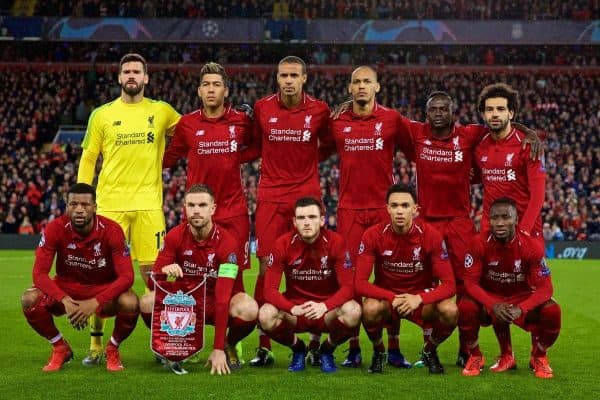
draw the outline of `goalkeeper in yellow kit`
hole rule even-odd
[[[89,119],[86,133],[82,144],[83,152],[80,160],[77,181],[92,184],[97,158],[102,154],[102,164],[97,183],[97,197],[98,213],[119,223],[131,247],[132,259],[137,259],[142,277],[146,283],[148,278],[146,272],[151,270],[165,235],[165,220],[162,208],[163,200],[162,163],[167,135],[172,135],[180,116],[169,104],[144,97],[144,87],[148,82],[147,63],[141,55],[130,53],[120,60],[118,80],[121,87],[120,97],[95,109]],[[90,324],[92,337],[90,351],[82,363],[89,366],[99,364],[103,356],[102,347],[103,321],[92,317]]]

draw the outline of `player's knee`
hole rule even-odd
[[[230,309],[230,316],[232,317],[241,319],[245,321],[253,321],[257,319],[259,310],[257,302],[246,293],[236,295],[233,300]]]
[[[540,311],[540,321],[548,327],[555,329],[560,329],[561,323],[561,309],[559,305],[554,300],[550,300],[541,305]]]
[[[145,313],[151,313],[154,305],[154,292],[151,292],[144,294],[141,298],[139,302],[139,306],[140,312]]]
[[[367,322],[371,322],[379,319],[379,316],[383,313],[385,303],[381,301],[374,299],[366,299],[363,301],[362,312],[362,317],[363,321]]]
[[[441,302],[437,305],[437,309],[441,320],[446,323],[450,325],[457,325],[459,316],[459,311],[457,305],[452,300],[448,299]]]
[[[119,312],[132,313],[137,313],[139,310],[139,301],[138,297],[133,291],[128,291],[121,294],[118,298],[117,304]]]
[[[41,294],[41,290],[34,288],[28,288],[23,294],[21,298],[21,302],[23,310],[27,310],[30,309],[36,305]]]
[[[362,313],[361,307],[356,301],[352,300],[343,304],[340,309],[340,319],[345,325],[349,327],[353,327],[359,324],[361,319]]]
[[[273,305],[267,303],[260,307],[258,314],[259,323],[263,331],[270,332],[274,330],[276,326],[278,311]]]

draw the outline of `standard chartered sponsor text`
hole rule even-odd
[[[135,132],[131,133],[117,133],[116,138],[115,145],[120,146],[126,145],[141,144],[146,144],[147,142],[146,135],[147,137],[147,132]]]

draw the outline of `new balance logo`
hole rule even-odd
[[[195,136],[203,136],[205,132],[204,130],[198,130],[195,134]]]
[[[295,266],[302,264],[300,263],[302,263],[302,259],[298,259],[296,260],[291,264]]]
[[[516,171],[509,169],[507,172],[507,180],[510,181],[516,181]]]
[[[113,126],[121,126],[121,121],[119,120],[115,121],[114,121],[112,125]]]
[[[183,254],[185,256],[191,256],[193,253],[194,252],[190,249],[188,249],[184,251]]]
[[[277,123],[278,119],[277,117],[271,117],[268,122],[271,123]]]
[[[383,150],[384,146],[384,140],[381,138],[377,138],[375,142],[375,150]]]
[[[74,243],[70,243],[67,245],[67,249],[75,250],[77,248],[75,244]]]
[[[344,127],[343,129],[343,133],[350,133],[352,131],[352,127],[348,126],[349,127]]]
[[[433,143],[431,141],[427,139],[427,140],[424,141],[424,144],[429,146],[430,145]]]
[[[393,253],[393,251],[391,250],[385,250],[382,254],[382,256],[391,256]]]
[[[482,156],[480,160],[480,162],[487,162],[488,158],[487,156]]]

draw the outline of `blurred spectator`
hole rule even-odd
[[[457,101],[456,117],[462,124],[479,122],[479,114],[474,103],[481,87],[496,81],[508,82],[520,90],[522,109],[516,116],[517,120],[542,132],[546,141],[545,163],[548,174],[543,215],[546,236],[552,235],[553,240],[574,239],[600,240],[600,76],[596,74],[558,73],[507,72],[499,73],[449,72],[389,73],[382,69],[380,76],[381,88],[378,99],[381,104],[395,108],[411,119],[424,120],[423,110],[427,94],[434,90],[446,89]],[[95,72],[61,69],[38,72],[21,68],[0,70],[0,217],[2,232],[16,233],[27,216],[35,232],[39,232],[46,223],[64,212],[64,193],[75,181],[80,149],[69,144],[46,145],[53,139],[59,124],[79,120],[77,110],[82,103],[92,107],[111,100],[118,95],[110,73],[100,69]],[[176,70],[164,70],[151,66],[147,96],[168,101],[180,112],[187,113],[199,107],[198,99],[189,89],[198,86],[195,74]],[[232,73],[229,99],[233,104],[253,102],[276,88],[272,70],[258,69]],[[314,67],[309,70],[307,91],[333,106],[347,100],[348,74]],[[182,161],[177,168],[165,172],[165,214],[170,228],[178,223],[181,216],[179,204],[185,184],[185,165]],[[328,225],[334,228],[338,193],[339,170],[337,155],[321,163],[321,184]],[[245,183],[251,219],[254,213],[259,164],[245,165],[241,175]],[[399,151],[394,158],[396,180],[414,184],[414,168]],[[472,198],[473,210],[472,216],[477,223],[481,213],[482,189],[474,185]],[[255,53],[255,46],[247,46],[244,51]]]
[[[259,3],[258,0],[221,0],[217,2],[202,0],[168,0],[159,2],[155,0],[137,1],[113,1],[83,0],[64,2],[50,0],[36,2],[35,15],[46,16],[127,17],[162,17],[195,18],[204,16],[214,18],[253,18],[269,16],[275,19],[300,18],[395,19],[521,19],[530,20],[553,19],[574,19],[581,20],[598,19],[599,7],[598,1],[584,0],[576,0],[568,2],[557,0],[532,0],[525,2],[510,0],[424,0],[420,1],[396,0],[310,0],[267,0]]]

